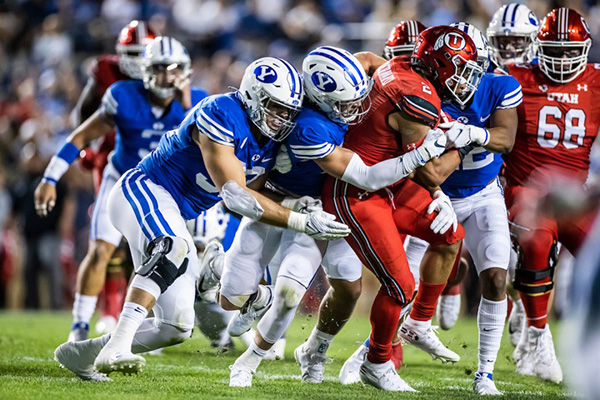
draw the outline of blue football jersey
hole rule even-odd
[[[200,213],[198,218],[187,221],[187,226],[195,242],[205,247],[211,240],[217,240],[221,242],[225,251],[230,248],[240,223],[240,219],[234,215],[226,211],[222,203],[218,203],[213,207]]]
[[[166,132],[177,127],[185,117],[186,113],[177,100],[173,100],[169,107],[157,117],[152,110],[153,106],[150,102],[148,91],[144,87],[143,82],[138,80],[118,81],[109,87],[102,98],[102,112],[108,115],[114,120],[116,127],[115,149],[110,160],[118,172],[122,174],[126,171],[136,166],[140,161],[144,157],[157,147],[160,139]],[[208,94],[202,90],[191,88],[192,104],[196,104]]]
[[[313,160],[323,158],[330,154],[336,147],[342,145],[346,131],[347,125],[335,123],[322,113],[305,106],[297,119],[295,128],[286,141],[288,153],[292,161],[292,170],[284,175],[274,170],[269,176],[269,182],[284,193],[298,197],[306,195],[314,197],[320,196],[323,184],[327,175]]]
[[[522,101],[521,87],[517,80],[511,76],[485,73],[470,105],[467,109],[463,110],[453,104],[444,104],[442,109],[458,122],[483,127],[489,127],[489,119],[495,110],[502,109],[516,108]],[[478,192],[487,186],[490,181],[497,177],[503,163],[501,154],[490,152],[481,147],[470,152],[464,159],[458,167],[441,186],[444,192],[451,198],[464,198]]]
[[[207,210],[221,200],[218,190],[211,179],[204,164],[200,147],[192,138],[193,127],[196,126],[199,132],[219,144],[232,147],[246,174],[246,181],[249,183],[272,168],[279,148],[278,142],[269,141],[261,148],[251,130],[251,122],[236,92],[227,94],[209,96],[202,100],[188,115],[177,129],[170,131],[162,137],[156,149],[140,162],[139,167],[151,180],[165,188],[175,199],[185,219],[194,219],[203,211]]]

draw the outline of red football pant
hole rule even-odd
[[[459,242],[464,236],[464,229],[460,225],[456,232],[450,230],[443,235],[435,234],[429,228],[436,214],[427,215],[427,208],[432,199],[427,191],[412,181],[407,179],[389,190],[381,190],[370,194],[346,183],[329,177],[324,186],[322,197],[324,210],[333,214],[342,222],[350,227],[351,233],[346,239],[365,266],[373,272],[382,285],[371,309],[371,321],[372,327],[368,358],[371,362],[382,363],[391,359],[392,350],[391,343],[396,330],[401,309],[412,299],[415,285],[406,257],[403,246],[404,235],[412,235],[425,240],[433,245],[449,245]]]

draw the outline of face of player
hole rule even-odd
[[[289,108],[282,104],[269,100],[265,107],[265,120],[267,125],[272,131],[277,132],[286,124],[286,121],[290,121],[295,114],[295,112],[289,109]]]
[[[153,67],[153,73],[155,76],[155,87],[167,89],[170,88],[174,88],[177,80],[183,76],[183,66],[179,64],[154,64]]]
[[[354,101],[350,102],[347,102],[340,104],[340,113],[342,117],[351,119],[357,115],[358,114],[362,104],[362,99]]]
[[[521,57],[524,53],[528,45],[528,38],[521,36],[500,36],[495,39],[495,43],[499,54],[502,59],[507,60],[516,58]]]
[[[570,67],[568,63],[565,63],[560,60],[568,60],[573,59],[579,57],[583,54],[583,47],[572,47],[550,46],[544,46],[544,55],[558,59],[552,64],[555,70],[564,72],[568,72]]]

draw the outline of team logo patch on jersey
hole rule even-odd
[[[164,128],[164,124],[161,122],[155,122],[153,125],[153,129],[156,130],[163,130]]]
[[[335,80],[331,76],[326,73],[321,71],[316,71],[318,72],[313,73],[311,77],[312,83],[320,90],[327,93],[333,92],[337,87]]]
[[[463,124],[468,124],[469,121],[468,117],[464,116],[459,116],[457,119],[457,121]]]
[[[252,156],[252,161],[256,161],[260,159],[260,155],[258,154],[256,154]]]
[[[271,67],[267,65],[259,65],[254,71],[254,73],[259,81],[265,83],[272,83],[276,81],[277,79],[277,74],[275,70]]]

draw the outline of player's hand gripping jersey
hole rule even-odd
[[[521,83],[523,94],[523,103],[518,109],[519,123],[514,147],[512,152],[506,156],[506,166],[505,175],[510,185],[523,185],[531,172],[539,168],[556,167],[572,172],[572,178],[584,183],[588,174],[590,149],[600,126],[600,104],[595,95],[600,92],[600,64],[588,64],[583,72],[575,79],[567,83],[556,83],[546,77],[538,66],[513,65],[509,67],[509,72]]]
[[[409,116],[433,128],[438,125],[440,117],[440,100],[432,84],[410,68],[410,61],[408,57],[396,57],[381,66],[374,75],[375,84],[371,94],[371,108],[362,123],[350,129],[343,146],[358,154],[367,165],[372,165],[384,160],[399,156],[421,144],[419,143],[402,143],[401,136],[391,129],[388,123],[388,114],[400,110]]]
[[[245,171],[247,183],[249,183],[273,167],[279,144],[270,140],[261,148],[252,133],[249,118],[236,92],[228,94],[209,96],[201,101],[188,115],[177,129],[169,132],[161,138],[157,148],[139,164],[139,168],[154,182],[166,189],[176,201],[184,218],[188,220],[196,218],[201,212],[210,208],[220,200],[219,191],[215,186],[205,167],[201,151],[197,143],[197,138],[192,138],[194,124],[199,132],[217,143],[235,148],[235,154]]]
[[[112,85],[106,92],[102,101],[102,112],[115,123],[117,132],[115,148],[111,161],[117,171],[121,174],[137,165],[139,161],[157,147],[160,139],[164,133],[177,127],[187,114],[178,101],[174,100],[166,109],[153,110],[154,106],[150,102],[149,94],[142,81],[123,81]],[[207,96],[203,90],[192,88],[192,105],[197,103],[203,98]]]

